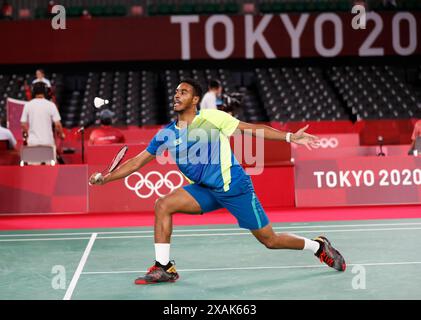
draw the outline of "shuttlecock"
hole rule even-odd
[[[95,97],[94,101],[94,105],[96,108],[100,108],[100,107],[109,103],[109,100],[104,99],[97,97]]]

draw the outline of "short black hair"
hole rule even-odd
[[[45,83],[40,81],[33,84],[32,93],[34,98],[36,95],[43,94],[46,98],[47,94],[47,87]]]
[[[199,103],[200,101],[203,93],[202,89],[200,85],[197,81],[190,78],[188,78],[180,81],[180,83],[186,83],[192,86],[193,88],[193,95],[199,97]]]
[[[45,75],[45,73],[44,69],[39,68],[35,71],[40,71],[41,73]]]
[[[112,123],[112,118],[114,115],[114,114],[111,110],[107,109],[105,109],[100,112],[100,121],[102,125],[111,125]]]
[[[217,89],[221,87],[221,84],[219,80],[213,79],[209,81],[209,88],[213,89]]]
[[[100,121],[101,124],[107,126],[111,125],[112,123],[112,119],[110,118],[101,118]]]

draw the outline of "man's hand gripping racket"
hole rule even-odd
[[[102,172],[98,173],[98,172],[93,173],[90,177],[89,181],[89,185],[100,185],[104,184],[104,179],[105,175],[112,172],[116,169],[123,159],[129,147],[125,146],[120,149],[120,150],[113,159],[108,168]]]

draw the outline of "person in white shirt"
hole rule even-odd
[[[61,139],[66,138],[61,123],[61,117],[55,104],[45,99],[47,92],[47,88],[45,82],[36,82],[33,87],[33,99],[25,104],[21,118],[21,126],[23,131],[24,137],[27,136],[27,146],[42,145],[48,145],[55,146],[54,134],[52,128],[53,123],[55,128]]]
[[[222,93],[222,87],[219,81],[217,80],[211,80],[209,83],[208,91],[203,97],[200,105],[200,109],[217,109],[217,105],[216,101],[217,97],[221,95]]]
[[[32,89],[34,84],[40,82],[44,83],[47,87],[48,88],[46,96],[50,101],[51,98],[55,104],[57,102],[56,101],[53,88],[50,81],[46,78],[45,79],[45,74],[43,69],[37,69],[35,73],[36,77],[32,82],[30,87],[25,79],[23,83],[26,97],[28,101],[32,99]]]
[[[41,82],[45,83],[48,88],[51,88],[51,82],[47,79],[45,78],[45,74],[43,69],[37,69],[36,72],[36,80],[35,78],[32,82],[32,86],[33,85],[36,83]]]
[[[15,149],[17,143],[15,138],[12,132],[8,129],[3,126],[3,119],[4,118],[0,117],[0,140],[7,140],[9,144],[8,148],[11,149]]]

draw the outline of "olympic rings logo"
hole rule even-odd
[[[138,197],[145,199],[151,197],[154,193],[160,197],[165,196],[159,190],[165,185],[171,192],[177,188],[181,187],[184,182],[184,178],[180,172],[173,170],[164,175],[157,171],[152,171],[148,173],[145,177],[141,174],[139,172],[135,172],[129,176],[125,178],[124,182],[126,187],[130,190],[135,192]],[[129,184],[129,178],[136,175],[139,179],[133,186]],[[179,181],[176,185],[168,178],[172,175],[178,176]],[[158,176],[159,180],[154,183],[150,180],[150,176]],[[141,190],[146,190],[144,189],[150,190],[143,194],[142,195]]]
[[[325,149],[328,148],[337,148],[339,144],[339,142],[337,138],[322,138],[318,140],[320,145],[314,148],[318,148],[320,147]]]

